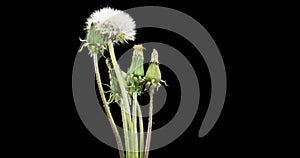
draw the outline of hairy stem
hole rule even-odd
[[[148,158],[149,154],[150,146],[151,139],[152,129],[153,120],[152,122],[153,108],[153,99],[154,89],[152,88],[150,88],[149,91],[150,100],[149,105],[149,115],[148,126],[147,135],[145,149],[145,153],[144,158]]]
[[[142,113],[139,103],[137,102],[138,117],[139,119],[139,126],[140,132],[139,130],[140,134],[140,150],[139,148],[140,152],[140,158],[143,158],[144,156],[144,151],[143,153],[144,149],[144,133],[143,120]]]
[[[103,106],[108,117],[108,119],[110,123],[112,129],[115,136],[115,137],[119,151],[120,158],[125,158],[123,144],[122,146],[122,141],[120,135],[118,131],[115,123],[109,108],[108,103],[105,97],[104,92],[102,85],[101,78],[98,65],[98,61],[97,54],[94,54],[93,57],[94,61],[94,65],[96,77],[97,82],[99,91],[103,104]]]

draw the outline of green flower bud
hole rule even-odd
[[[153,48],[153,51],[151,55],[151,57],[150,64],[146,73],[146,80],[150,81],[154,80],[157,83],[161,82],[161,74],[159,66],[158,57],[158,53],[155,48],[154,50]]]
[[[132,61],[130,67],[128,71],[129,74],[134,74],[136,76],[144,76],[144,65],[143,67],[144,62],[143,51],[145,48],[140,44],[141,45],[136,45],[132,48],[134,48],[132,59]]]
[[[127,84],[129,88],[129,93],[131,94],[134,92],[138,92],[138,94],[141,94],[143,87],[144,65],[143,67],[144,62],[143,51],[145,48],[140,44],[141,45],[136,45],[132,48],[134,48],[132,59],[132,61],[130,67],[128,70],[127,75],[128,73],[127,80]]]

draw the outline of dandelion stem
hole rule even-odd
[[[120,88],[122,97],[125,104],[125,109],[127,113],[129,116],[131,115],[128,99],[128,95],[126,89],[125,90],[125,85],[123,79],[118,63],[117,63],[115,55],[114,50],[113,44],[111,40],[110,39],[108,43],[109,47],[109,51],[111,58],[113,66],[113,67],[115,71]],[[128,119],[130,125],[129,128],[132,129],[132,126],[131,117],[130,117]]]
[[[144,132],[143,121],[142,112],[139,104],[137,100],[136,104],[137,102],[137,106],[139,121],[140,137],[140,158],[143,158],[144,156],[144,151],[143,153],[144,149]]]
[[[103,106],[108,117],[108,119],[111,125],[111,127],[115,136],[115,137],[119,151],[120,158],[125,158],[123,144],[122,146],[122,141],[120,135],[118,131],[115,123],[109,108],[108,103],[105,97],[104,92],[102,85],[101,78],[98,65],[98,61],[97,54],[94,54],[93,57],[94,61],[94,65],[96,77],[97,82],[99,91],[103,104]]]
[[[152,129],[153,120],[152,122],[153,108],[153,100],[154,88],[152,87],[150,87],[149,92],[150,101],[149,104],[149,113],[148,128],[146,141],[145,150],[144,158],[148,158],[149,154],[150,146],[151,139]]]
[[[133,145],[135,157],[138,158],[138,142],[137,127],[137,92],[134,92],[133,94],[133,98],[132,113],[133,129],[133,138],[134,140]]]
[[[133,141],[132,139],[133,133],[132,131],[133,127],[131,118],[131,114],[128,99],[128,93],[125,88],[125,83],[124,85],[123,77],[115,56],[113,44],[111,40],[109,40],[108,43],[109,51],[113,67],[114,68],[121,92],[121,97],[123,101],[123,105],[121,106],[124,106],[122,110],[122,111],[126,113],[126,116],[122,116],[122,117],[126,117],[126,123],[128,124],[128,128],[129,134],[128,133],[129,142],[126,143],[129,143],[129,148],[125,149],[128,150],[130,151],[128,152],[132,152]]]
[[[123,126],[125,141],[126,154],[127,158],[130,158],[131,157],[131,153],[129,152],[130,150],[129,136],[128,129],[128,125],[126,115],[126,111],[124,109],[124,105],[120,105],[121,109],[121,113],[122,117]]]

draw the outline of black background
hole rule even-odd
[[[210,132],[203,138],[198,138],[198,132],[210,99],[210,80],[205,62],[201,56],[197,55],[197,51],[189,42],[178,35],[168,31],[159,29],[138,29],[136,41],[124,46],[117,47],[115,52],[121,52],[129,48],[135,43],[139,43],[155,41],[168,44],[180,50],[189,60],[196,69],[201,89],[201,98],[199,110],[196,117],[187,131],[174,142],[163,148],[150,152],[150,157],[162,157],[166,155],[177,157],[181,154],[191,157],[201,157],[228,156],[234,157],[253,156],[260,154],[268,154],[279,147],[278,142],[281,138],[276,136],[269,130],[276,122],[263,112],[264,106],[268,106],[264,100],[264,87],[258,86],[269,81],[260,75],[270,70],[268,66],[261,71],[258,65],[265,62],[263,58],[268,52],[260,45],[265,45],[265,36],[269,34],[269,28],[263,23],[275,17],[271,15],[272,7],[259,3],[223,3],[217,2],[209,3],[186,1],[174,2],[170,0],[154,0],[141,2],[137,0],[123,1],[112,0],[108,1],[98,1],[88,1],[64,3],[40,3],[38,9],[33,15],[45,13],[38,24],[42,31],[34,36],[36,42],[41,42],[43,60],[38,59],[36,64],[44,64],[43,69],[33,69],[39,74],[28,82],[34,82],[40,86],[33,98],[34,106],[33,114],[29,114],[30,120],[20,120],[19,124],[24,125],[25,138],[21,146],[26,153],[35,154],[41,152],[48,155],[81,156],[88,157],[92,155],[100,157],[104,154],[110,157],[118,157],[118,152],[102,143],[89,132],[80,119],[75,107],[72,94],[72,73],[73,63],[80,44],[79,37],[84,38],[86,33],[83,29],[85,25],[86,18],[94,11],[100,8],[108,6],[123,10],[134,7],[151,5],[156,6],[162,6],[176,9],[189,15],[202,24],[210,34],[218,46],[225,64],[227,76],[227,93],[224,108],[218,121]],[[169,121],[176,112],[177,100],[173,99],[179,96],[177,80],[173,80],[172,73],[162,65],[163,78],[168,81],[168,103],[165,108],[154,117],[154,129],[161,127]],[[113,112],[118,112],[118,109],[112,108]],[[34,21],[40,17],[35,16]],[[31,66],[27,69],[36,68]]]
[[[222,152],[226,156],[232,156],[237,155],[237,151],[250,152],[248,148],[244,146],[250,140],[244,130],[245,122],[241,121],[240,115],[244,111],[239,111],[240,107],[234,106],[237,105],[231,95],[233,82],[231,77],[233,68],[231,64],[237,59],[230,59],[237,54],[228,45],[232,45],[237,31],[239,31],[237,24],[243,25],[242,19],[236,17],[237,8],[221,8],[214,5],[187,3],[178,3],[176,4],[172,1],[166,1],[165,0],[152,2],[127,1],[120,2],[114,1],[106,2],[97,1],[93,3],[81,3],[76,7],[72,13],[72,19],[74,30],[71,34],[73,38],[74,44],[68,58],[74,57],[80,44],[77,37],[85,37],[85,32],[83,29],[86,19],[93,11],[102,7],[109,6],[123,10],[133,7],[148,5],[152,5],[163,6],[173,8],[186,13],[199,21],[209,32],[219,47],[225,62],[228,75],[228,91],[226,103],[223,111],[217,123],[210,133],[203,138],[198,138],[198,132],[209,102],[210,84],[210,80],[207,68],[202,57],[198,55],[195,48],[187,41],[178,35],[165,30],[157,29],[139,29],[137,35],[135,43],[139,43],[155,41],[168,44],[180,50],[190,60],[194,67],[197,67],[197,72],[201,89],[201,100],[200,105],[202,105],[195,120],[184,134],[172,143],[165,147],[151,152],[149,157],[164,157],[161,155],[168,155],[177,157],[178,152],[187,156],[217,156]],[[67,135],[72,139],[64,142],[80,153],[96,154],[104,153],[113,157],[118,157],[118,151],[111,148],[100,142],[85,128],[77,114],[74,105],[70,104],[68,111],[73,113],[71,117]],[[180,97],[180,90],[175,78],[165,72],[167,69],[162,69],[163,78],[167,80],[170,85],[167,89],[168,93],[168,99],[165,107],[159,113],[154,116],[154,129],[161,127],[169,121],[176,112],[178,105],[178,99],[173,99]],[[122,52],[123,48],[128,48],[132,46],[133,41],[127,46],[122,46],[116,48],[116,52]],[[113,113],[119,112],[113,108]]]

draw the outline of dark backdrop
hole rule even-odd
[[[216,2],[208,3],[188,1],[157,0],[145,1],[131,0],[127,1],[105,0],[97,1],[79,1],[51,4],[40,2],[38,11],[34,12],[34,16],[41,11],[46,12],[40,23],[35,21],[43,31],[37,38],[46,54],[42,54],[48,62],[42,70],[38,70],[39,74],[36,79],[41,77],[40,84],[43,91],[39,91],[40,95],[36,114],[30,122],[36,130],[29,130],[30,136],[26,137],[26,142],[34,141],[33,150],[25,150],[30,153],[40,151],[45,155],[64,156],[103,157],[103,153],[109,157],[118,157],[118,152],[99,141],[89,132],[80,119],[75,107],[72,94],[72,73],[73,63],[80,44],[79,37],[84,38],[86,33],[83,29],[85,25],[86,18],[97,9],[108,6],[123,10],[134,7],[152,5],[173,8],[190,15],[206,28],[218,46],[225,64],[227,76],[227,93],[224,108],[218,121],[210,132],[203,138],[198,138],[198,132],[210,99],[210,79],[206,65],[202,57],[193,52],[197,51],[187,40],[174,33],[165,30],[149,28],[138,30],[136,43],[156,41],[168,44],[178,49],[186,56],[196,69],[201,88],[201,105],[194,120],[188,130],[175,141],[167,146],[150,152],[150,157],[162,157],[167,155],[178,158],[180,153],[188,157],[209,157],[222,156],[235,157],[254,156],[260,153],[266,153],[270,151],[264,147],[277,140],[265,130],[265,126],[273,123],[269,119],[260,122],[262,104],[259,100],[262,96],[258,95],[260,88],[254,86],[254,82],[262,82],[256,65],[262,62],[257,51],[256,47],[261,45],[262,38],[255,30],[265,29],[266,26],[262,24],[266,6],[259,3],[252,4],[244,3],[224,3]],[[178,86],[169,83],[177,84],[176,80],[172,81],[172,74],[162,67],[163,76],[169,81],[167,102],[170,104],[154,117],[155,124],[154,129],[161,127],[168,122],[176,112],[179,103],[174,99],[177,95]],[[118,52],[128,49],[133,43],[123,48],[117,48]],[[51,40],[43,44],[44,38]],[[112,107],[113,112],[118,110]],[[41,18],[36,15],[36,19]],[[47,26],[47,30],[42,29]],[[157,34],[162,35],[157,38]],[[39,64],[43,62],[38,60]]]

